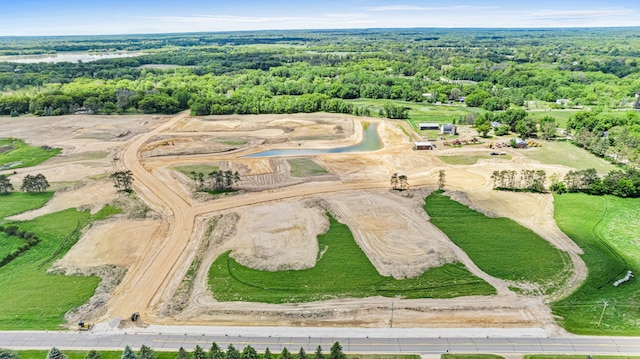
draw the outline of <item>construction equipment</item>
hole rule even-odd
[[[93,324],[86,322],[82,321],[78,322],[78,324],[79,328],[77,329],[80,331],[89,331],[93,326]]]
[[[131,321],[135,322],[136,321],[138,320],[140,316],[139,312],[135,312],[131,314]]]

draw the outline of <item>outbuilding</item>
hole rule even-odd
[[[439,128],[439,124],[437,123],[420,123],[419,125],[418,123],[419,130],[438,130]]]
[[[436,146],[436,145],[430,142],[415,142],[415,149],[418,150],[432,150],[437,147]]]
[[[441,126],[441,134],[453,135],[457,135],[457,128],[455,125],[451,124],[446,124]]]

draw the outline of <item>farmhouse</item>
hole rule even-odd
[[[419,130],[438,130],[439,128],[439,124],[435,123],[420,123],[419,125],[418,123]]]
[[[437,147],[435,146],[437,145],[430,143],[432,142],[415,142],[415,149],[418,150],[432,150]]]
[[[455,125],[451,124],[444,124],[446,125],[442,125],[440,134],[441,133],[442,134],[457,135],[457,128]]]

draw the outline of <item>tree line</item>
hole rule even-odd
[[[193,171],[190,174],[191,178],[194,182],[197,191],[224,192],[232,191],[234,185],[241,181],[241,177],[237,171],[225,170],[226,171],[218,170],[214,170],[205,175],[205,173]]]
[[[323,353],[321,346],[317,347],[314,353],[306,353],[302,346],[297,353],[291,352],[284,346],[280,354],[273,353],[267,348],[263,354],[257,353],[255,349],[249,345],[245,346],[241,351],[235,348],[234,344],[229,344],[226,351],[219,347],[214,341],[208,351],[197,345],[191,353],[181,347],[176,355],[176,359],[282,359],[347,359],[339,342],[335,342],[332,346],[328,355]],[[127,345],[124,349],[121,358],[124,359],[158,359],[158,354],[150,347],[143,345],[137,353]],[[68,359],[68,356],[54,346],[49,351],[44,359]],[[19,353],[8,349],[0,348],[0,358],[5,359],[20,359]],[[86,354],[85,359],[102,359],[103,357],[101,353],[95,350],[91,350]]]
[[[573,193],[580,192],[595,195],[612,195],[625,198],[635,198],[640,197],[640,171],[629,168],[625,170],[613,170],[603,177],[599,176],[596,170],[592,168],[583,170],[571,170],[561,179],[555,174],[551,175],[549,179],[551,183],[547,190],[560,194],[569,192]],[[491,177],[493,181],[493,189],[498,190],[523,191],[542,193],[546,191],[547,177],[546,172],[542,170],[503,170],[494,172]]]

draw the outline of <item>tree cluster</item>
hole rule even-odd
[[[125,171],[118,171],[113,173],[109,176],[112,180],[114,185],[118,192],[130,192],[132,189],[133,180],[133,176],[132,171],[129,170]]]
[[[519,172],[514,170],[504,170],[500,171],[494,171],[491,177],[493,181],[493,188],[497,190],[524,191],[537,193],[541,193],[545,191],[546,176],[546,172],[542,170],[523,170]]]
[[[393,190],[399,190],[401,191],[406,190],[409,188],[408,177],[405,175],[399,175],[398,173],[394,173],[391,177],[390,179],[390,183],[392,187]]]
[[[220,170],[210,172],[206,175],[202,172],[197,172],[193,171],[190,173],[196,187],[197,191],[226,192],[232,190],[234,185],[241,181],[241,177],[237,171],[234,172],[230,170],[224,171]]]
[[[635,198],[640,197],[640,171],[633,169],[627,169],[626,171],[616,170],[610,171],[605,177],[600,177],[595,169],[588,169],[577,171],[569,171],[561,181],[553,183],[550,189],[557,193],[572,192],[582,192],[595,195],[603,195],[607,194],[622,197],[630,197]]]
[[[49,188],[50,186],[45,176],[41,173],[36,175],[27,175],[23,178],[21,187],[21,191],[28,192],[42,192]]]

